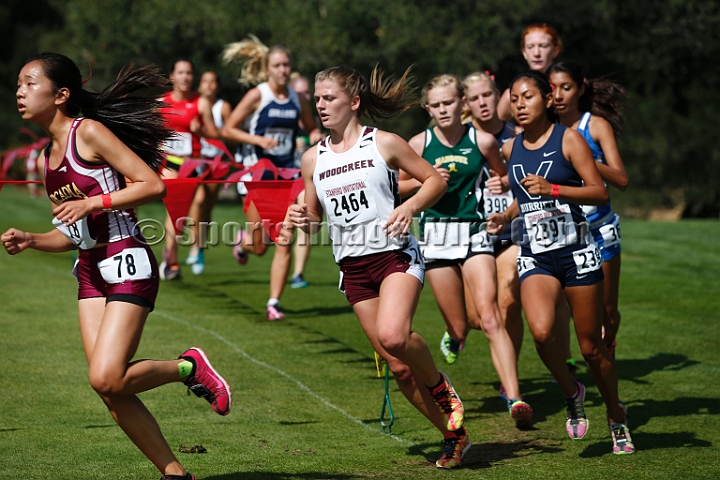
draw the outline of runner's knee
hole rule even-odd
[[[124,383],[121,378],[106,370],[91,368],[88,375],[91,387],[102,397],[112,398],[113,397],[121,396],[124,387]]]

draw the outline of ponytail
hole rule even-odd
[[[275,45],[269,48],[264,44],[253,34],[248,34],[249,38],[238,42],[234,42],[226,45],[223,51],[222,57],[226,64],[229,64],[236,61],[242,61],[241,75],[238,81],[245,86],[255,85],[268,80],[267,71],[268,59],[270,55],[276,52],[281,52],[286,54],[290,60],[292,58],[290,50],[282,45]]]
[[[412,80],[409,76],[412,66],[406,70],[399,80],[393,81],[384,78],[383,72],[376,66],[372,71],[369,82],[355,69],[345,66],[337,66],[325,70],[318,73],[315,78],[315,82],[330,80],[334,81],[351,97],[360,96],[360,105],[357,112],[359,117],[366,115],[374,121],[393,118],[408,109],[419,104],[418,99],[414,97],[415,87],[412,86]]]
[[[161,75],[157,67],[151,65],[135,69],[132,65],[124,68],[119,74],[116,80],[100,93],[92,93],[83,89],[80,71],[73,61],[66,56],[54,53],[44,52],[30,59],[26,63],[37,60],[42,66],[44,75],[50,80],[56,93],[61,87],[70,90],[66,114],[73,117],[80,115],[98,121],[106,127],[148,165],[157,172],[164,157],[159,147],[163,141],[173,136],[173,131],[168,128],[160,110],[165,104],[153,96],[157,90],[171,88],[170,82]],[[143,90],[152,90],[146,95],[136,95]]]
[[[581,112],[590,112],[594,115],[602,117],[610,123],[616,135],[620,133],[624,125],[622,114],[627,108],[627,92],[621,85],[607,80],[603,77],[589,80],[586,79],[586,67],[582,64],[570,61],[561,61],[549,66],[548,75],[559,72],[569,75],[579,88],[584,85],[585,90],[578,100],[578,107]]]

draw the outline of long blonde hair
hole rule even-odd
[[[288,58],[291,58],[291,52],[287,47],[278,44],[268,47],[264,44],[253,34],[248,34],[248,38],[240,41],[227,44],[224,49],[222,55],[224,62],[228,64],[238,61],[242,61],[241,75],[237,81],[246,86],[255,85],[268,80],[267,69],[268,56],[276,52],[281,52],[287,54]]]
[[[415,89],[412,85],[412,78],[408,76],[412,68],[411,66],[406,70],[399,80],[395,81],[384,78],[384,74],[377,65],[373,70],[369,82],[365,79],[359,71],[347,66],[337,66],[322,71],[316,74],[315,83],[326,80],[334,81],[351,97],[360,96],[360,105],[357,112],[359,117],[366,115],[374,121],[378,119],[389,119],[418,104],[418,100],[414,96]]]

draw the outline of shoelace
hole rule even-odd
[[[446,414],[452,412],[452,407],[450,402],[448,390],[445,388],[432,396],[434,400]]]
[[[584,417],[585,416],[584,407],[582,403],[581,398],[579,396],[575,397],[566,399],[566,403],[568,411],[568,414],[572,420],[577,420],[579,416]]]
[[[627,438],[624,424],[619,423],[611,424],[611,429],[615,438],[617,444],[623,443],[627,443]]]
[[[444,441],[444,446],[442,451],[442,455],[445,457],[454,455],[453,454],[458,440],[457,438],[446,438]]]
[[[187,391],[187,395],[190,396],[191,392],[197,396],[203,398],[207,398],[212,401],[215,399],[215,395],[213,395],[211,391],[201,383],[197,381],[196,377],[191,377],[186,381]]]

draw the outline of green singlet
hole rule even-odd
[[[476,234],[479,230],[480,222],[484,220],[483,204],[479,195],[481,183],[480,176],[486,160],[476,144],[476,130],[470,125],[465,125],[465,133],[458,144],[452,147],[445,146],[437,138],[432,128],[427,129],[425,135],[425,146],[423,150],[422,157],[432,165],[440,165],[449,172],[450,178],[447,191],[435,205],[424,212],[421,217],[421,227],[427,222],[441,220],[471,223],[470,234]]]

